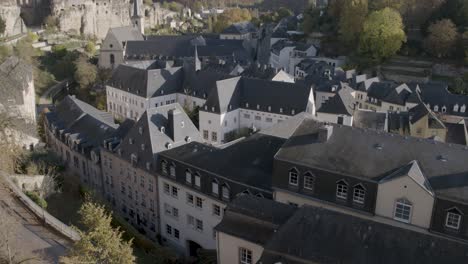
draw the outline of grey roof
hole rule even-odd
[[[400,113],[394,112],[389,112],[387,113],[388,119],[388,132],[390,132],[402,135],[409,135],[410,133],[409,118],[409,113],[407,112],[398,112]]]
[[[103,144],[104,140],[121,136],[118,125],[114,123],[112,115],[109,113],[103,112],[84,102],[79,100],[72,96],[67,96],[50,112],[45,114],[52,131],[61,131],[65,134],[68,134],[77,143],[87,151],[93,149],[98,148]]]
[[[297,128],[302,122],[305,118],[310,117],[311,117],[310,114],[304,113],[306,112],[301,112],[295,116],[274,125],[268,128],[260,130],[258,133],[286,139],[290,138]]]
[[[297,208],[293,206],[279,203],[272,200],[249,195],[240,195],[229,204],[221,222],[215,227],[215,230],[238,237],[253,243],[264,245],[269,241],[281,225],[289,219]]]
[[[178,58],[191,58],[195,56],[194,47],[197,46],[198,56],[201,57],[216,57],[235,58],[237,61],[246,63],[251,61],[252,58],[244,46],[243,41],[239,40],[224,40],[208,37],[204,38],[200,36],[188,35],[183,36],[154,36],[144,41],[128,41],[125,54],[128,59],[155,58],[155,57]]]
[[[465,131],[465,126],[464,124],[460,124],[444,123],[445,126],[447,130],[446,141],[448,143],[458,144],[463,145],[467,145],[467,141]]]
[[[346,214],[305,205],[298,209],[294,214],[275,234],[265,248],[259,262],[264,264],[277,263],[290,264],[295,263],[317,263],[368,264],[379,263],[383,264],[404,263],[466,263],[468,259],[468,247],[465,243],[427,233],[422,233],[381,223],[375,222]]]
[[[176,103],[147,109],[147,110],[129,131],[115,151],[125,159],[130,161],[132,153],[138,157],[138,166],[146,169],[147,163],[154,165],[154,160],[157,154],[165,150],[183,145],[189,142],[202,140],[198,130],[186,114],[181,106]]]
[[[339,114],[353,116],[355,109],[355,105],[356,103],[354,97],[350,94],[350,89],[340,89],[334,96],[324,103],[322,105],[317,111],[318,112],[332,114]]]
[[[119,42],[120,43],[130,41],[135,41],[139,40],[140,41],[144,40],[144,38],[140,31],[135,27],[133,26],[126,26],[122,27],[110,28],[109,33],[113,35]]]
[[[446,128],[443,122],[423,103],[419,103],[418,105],[412,108],[408,111],[409,115],[409,120],[411,124],[413,124],[417,122],[422,118],[426,116],[428,116],[428,122],[429,122],[428,126],[429,128],[438,129],[444,129]]]
[[[258,133],[221,149],[216,148],[195,142],[162,152],[160,156],[167,157],[182,162],[196,168],[215,174],[220,175],[230,180],[265,190],[271,191],[271,178],[273,167],[273,157],[283,144],[286,139]]]
[[[386,123],[387,117],[387,113],[381,112],[377,112],[366,110],[359,109],[354,112],[353,119],[353,127],[367,129],[371,129],[381,131],[387,131]]]
[[[448,87],[446,83],[441,83],[431,82],[433,83],[421,84],[412,84],[417,86],[419,88],[422,100],[425,104],[429,104],[432,109],[437,105],[439,107],[439,111],[441,111],[442,107],[445,106],[447,115],[466,116],[468,115],[468,111],[463,112],[459,111],[462,106],[468,107],[468,96],[464,95],[460,95],[454,94],[448,91]],[[458,111],[454,111],[454,106],[458,104]]]
[[[257,29],[251,22],[247,21],[243,21],[243,22],[234,23],[222,31],[221,34],[241,34],[241,35],[249,33],[253,33],[257,31]]]
[[[397,178],[409,176],[412,179],[419,185],[433,196],[433,192],[429,182],[421,170],[417,161],[411,161],[411,162],[392,173],[380,180],[380,183],[391,181]]]
[[[148,98],[154,97],[158,95],[171,94],[181,90],[183,76],[182,67],[176,67],[161,69],[152,69],[148,70],[127,65],[121,64],[114,71],[111,78],[108,82],[108,85],[136,95]]]
[[[408,102],[419,102],[418,98],[416,93],[411,90],[406,84],[399,84],[388,81],[383,82],[373,82],[368,89],[367,96],[370,97],[375,98],[382,101],[390,103],[404,106]]]
[[[291,41],[287,39],[281,39],[272,45],[271,50],[274,54],[279,55],[281,51],[282,50],[287,47],[294,47],[298,44],[295,42]]]
[[[319,141],[318,134],[322,123],[306,118],[293,135],[280,150],[276,156],[277,159],[298,163],[307,166],[332,172],[339,175],[347,175],[375,181],[399,168],[403,167],[413,160],[417,161],[425,176],[429,181],[433,189],[438,196],[452,199],[468,203],[468,164],[466,160],[468,156],[468,149],[464,146],[440,143],[430,140],[384,133],[381,132],[331,124],[333,128],[330,138],[324,142]]]
[[[311,89],[301,83],[293,83],[281,82],[243,77],[236,77],[216,82],[216,88],[209,96],[204,107],[200,110],[218,113],[225,111],[229,111],[241,108],[287,115],[294,115],[307,110],[308,99],[310,94]],[[272,98],[281,98],[281,100],[272,100]]]

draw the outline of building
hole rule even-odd
[[[249,40],[257,38],[257,33],[258,29],[250,22],[245,21],[243,22],[234,23],[225,29],[220,33],[220,39],[233,40]]]
[[[36,121],[36,106],[35,102],[36,98],[32,66],[22,61],[17,57],[12,56],[6,59],[0,66],[0,90],[2,94],[0,98],[0,112],[6,112],[10,117],[22,119],[27,123],[35,125]]]
[[[296,65],[301,61],[307,57],[316,56],[318,51],[317,52],[317,48],[313,45],[296,42],[291,41],[286,39],[282,39],[277,41],[271,46],[270,63],[272,67],[285,70],[287,73],[294,74],[294,70]]]
[[[375,222],[362,218],[344,213],[306,205],[300,208],[281,204],[261,198],[250,196],[242,196],[233,201],[228,207],[222,222],[216,227],[218,240],[218,263],[223,264],[249,263],[370,263],[463,263],[467,261],[466,251],[467,243],[447,238],[431,233],[420,233],[413,230],[403,229],[387,224]]]
[[[196,141],[202,141],[197,129],[185,113],[179,104],[168,104],[163,106],[149,108],[128,131],[121,141],[108,143],[105,148],[101,148],[103,178],[104,182],[104,195],[109,202],[114,207],[114,211],[120,215],[142,233],[149,238],[155,241],[160,231],[159,196],[159,185],[156,173],[156,159],[160,152]]]
[[[45,114],[45,119],[44,124],[46,133],[46,142],[50,149],[60,157],[71,172],[78,176],[79,181],[99,193],[103,191],[103,183],[101,167],[101,160],[100,149],[106,140],[114,141],[119,139],[125,132],[127,128],[127,124],[119,126],[115,124],[111,114],[100,111],[90,105],[83,102],[72,96],[67,96],[55,107]]]
[[[271,180],[274,156],[303,118],[294,118],[251,136],[220,147],[215,147],[197,142],[193,142],[180,147],[171,149],[160,153],[158,161],[158,182],[160,197],[161,234],[164,242],[185,255],[196,256],[197,249],[216,249],[216,233],[214,228],[223,218],[225,208],[234,198],[240,195],[252,195],[272,199]]]
[[[343,86],[333,97],[322,103],[320,108],[317,110],[316,115],[317,119],[323,122],[328,122],[345,125],[352,126],[353,122],[354,113],[356,109],[356,102],[354,98],[351,94],[353,90],[349,87]]]

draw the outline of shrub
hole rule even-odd
[[[33,201],[39,206],[44,209],[46,209],[48,205],[46,201],[42,198],[39,196],[37,192],[27,191],[25,194]]]

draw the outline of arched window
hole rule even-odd
[[[443,106],[441,109],[443,114],[444,113],[445,113],[447,109],[446,106]]]
[[[464,106],[463,104],[460,109],[460,112],[463,113],[465,112],[466,108],[465,104]]]
[[[299,182],[298,175],[299,173],[297,169],[296,168],[292,168],[289,172],[289,184],[294,186],[298,186],[298,180]]]
[[[174,162],[173,164],[172,162],[169,168],[170,170],[170,176],[175,177],[176,175],[176,171]]]
[[[167,174],[167,161],[163,160],[161,162],[161,169],[162,173]]]
[[[411,219],[412,203],[406,199],[401,198],[403,199],[398,199],[395,203],[394,219],[401,222],[410,223]]]
[[[456,104],[453,109],[454,112],[458,112],[459,108],[459,106],[460,105]]]
[[[434,111],[437,112],[438,112],[439,108],[438,105],[435,105],[434,107]]]
[[[315,176],[310,172],[306,172],[304,175],[304,189],[311,191],[313,191],[315,186]]]
[[[457,230],[461,229],[460,228],[462,217],[463,214],[462,213],[458,208],[454,207],[448,210],[447,211],[445,223],[445,226],[452,229]]]
[[[195,179],[195,187],[197,188],[201,188],[201,177],[199,173],[197,172],[196,172],[194,177]]]
[[[358,204],[364,204],[365,200],[366,191],[363,185],[361,184],[357,184],[359,185],[354,186],[353,195],[353,202],[357,203]]]
[[[348,185],[345,180],[341,180],[337,182],[336,191],[336,197],[340,199],[347,199],[348,189]]]
[[[115,58],[114,54],[110,54],[110,62],[111,64],[115,64]]]

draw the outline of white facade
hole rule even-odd
[[[290,57],[292,56],[292,53],[295,47],[293,46],[287,46],[282,49],[278,55],[272,52],[271,51],[270,60],[270,65],[274,68],[278,69],[282,69],[289,72]]]
[[[191,244],[195,243],[204,249],[216,249],[216,233],[213,228],[222,220],[223,213],[226,205],[209,197],[202,193],[166,178],[159,176],[158,178],[159,194],[161,233],[164,242],[184,255],[191,255],[190,249]]]
[[[317,119],[318,121],[332,123],[345,125],[350,126],[352,126],[353,122],[353,116],[340,114],[333,114],[327,113],[317,112]]]
[[[218,232],[217,238],[218,242],[218,264],[236,264],[241,263],[240,258],[240,253],[241,249],[250,251],[252,260],[251,264],[252,263],[257,263],[261,256],[263,252],[264,248],[260,245],[253,243],[237,237],[232,236],[222,232]]]

